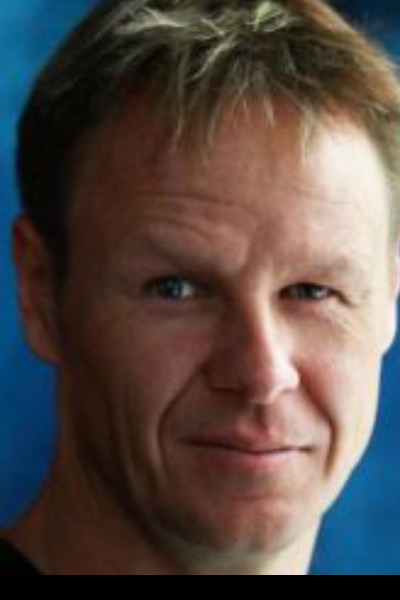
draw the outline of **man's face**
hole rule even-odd
[[[301,156],[297,118],[290,110],[278,109],[278,126],[267,132],[257,109],[246,119],[224,120],[208,159],[202,159],[189,142],[171,149],[145,109],[136,108],[98,133],[80,172],[69,220],[70,271],[57,306],[58,351],[44,357],[58,364],[63,399],[88,468],[98,475],[129,517],[149,529],[216,551],[245,553],[278,550],[314,526],[334,500],[366,447],[375,419],[382,356],[393,340],[395,299],[394,270],[389,256],[387,190],[379,160],[366,135],[343,119],[318,128],[306,158]]]

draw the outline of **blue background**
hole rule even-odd
[[[0,322],[0,415],[0,523],[4,525],[15,520],[38,493],[48,471],[49,459],[54,451],[56,414],[54,374],[34,358],[23,340],[16,303],[16,289],[10,249],[12,220],[17,213],[18,200],[13,165],[16,121],[36,72],[65,34],[99,0],[12,0],[0,13],[0,295],[1,299]],[[400,336],[384,365],[382,397],[378,426],[368,453],[341,498],[326,520],[315,554],[313,574],[400,574],[400,384]],[[337,0],[337,6],[374,35],[395,57],[400,56],[400,1]]]

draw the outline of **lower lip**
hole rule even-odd
[[[240,470],[258,473],[272,472],[286,467],[301,456],[304,451],[292,449],[270,452],[260,453],[252,453],[239,450],[213,446],[201,445],[194,446],[203,459],[213,466],[219,466],[223,468]]]

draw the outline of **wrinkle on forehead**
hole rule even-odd
[[[192,179],[197,173],[210,176],[217,157],[220,163],[221,154],[226,154],[229,161],[239,162],[246,157],[246,178],[262,173],[277,176],[283,170],[285,175],[294,175],[308,166],[314,169],[317,155],[330,152],[333,166],[340,154],[340,145],[345,152],[350,135],[359,146],[358,150],[366,149],[379,160],[379,155],[367,133],[345,115],[322,115],[314,124],[307,149],[303,154],[301,118],[298,109],[282,102],[276,102],[274,123],[267,122],[259,104],[253,103],[250,110],[236,114],[228,111],[223,115],[209,151],[205,155],[201,150],[189,126],[177,146],[168,136],[168,129],[161,119],[156,120],[150,103],[142,98],[137,98],[116,117],[105,122],[94,132],[82,149],[80,165],[82,170],[91,171],[95,177],[111,166],[117,173],[122,155],[135,171],[136,178],[150,170],[156,183],[160,177],[165,185],[178,192],[181,181],[185,184],[188,174]],[[222,181],[228,181],[231,173],[227,171],[218,174]],[[133,177],[132,168],[126,175]],[[358,159],[355,152],[353,160]]]
[[[366,133],[344,118],[321,123],[315,128],[305,161],[301,157],[298,114],[284,109],[278,114],[275,127],[263,128],[257,110],[241,120],[222,122],[213,146],[206,159],[201,159],[197,149],[187,142],[175,147],[169,145],[164,131],[156,128],[149,111],[142,107],[139,111],[132,109],[98,133],[96,147],[89,148],[76,197],[76,223],[90,213],[110,229],[112,223],[119,237],[124,230],[128,236],[136,221],[153,211],[167,218],[184,217],[187,224],[217,229],[224,224],[249,239],[258,239],[268,251],[282,249],[282,255],[300,252],[304,255],[314,252],[317,240],[332,242],[364,256],[367,261],[372,238],[382,235],[381,231],[389,217],[388,208],[381,210],[378,203],[386,198],[387,187],[378,154]],[[88,207],[81,212],[79,205]]]

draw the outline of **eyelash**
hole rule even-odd
[[[160,290],[160,286],[173,282],[175,283],[183,283],[181,282],[189,283],[191,286],[196,287],[204,288],[204,286],[198,284],[190,278],[174,275],[176,276],[168,276],[160,278],[155,279],[149,282],[145,287],[146,292],[152,295],[157,295]]]
[[[288,295],[289,290],[300,289],[311,291],[318,292],[322,292],[327,294],[322,298],[318,297],[310,301],[313,302],[322,302],[332,298],[338,296],[337,292],[331,288],[321,285],[308,282],[303,282],[290,287],[289,289],[285,291],[285,295]]]
[[[329,287],[309,282],[302,282],[289,287],[283,291],[283,297],[294,300],[298,300],[304,302],[318,303],[325,302],[339,295],[336,291]],[[204,297],[210,296],[207,286],[200,284],[191,278],[177,275],[173,275],[151,280],[145,287],[145,292],[167,302],[179,303],[189,301],[184,299],[182,300],[176,297],[171,299],[161,297],[162,293],[162,286],[173,282],[174,285],[184,283],[201,290]],[[317,298],[308,299],[303,296],[305,291],[317,293]],[[295,290],[302,291],[297,298],[292,296]],[[322,291],[323,297],[319,297]]]

